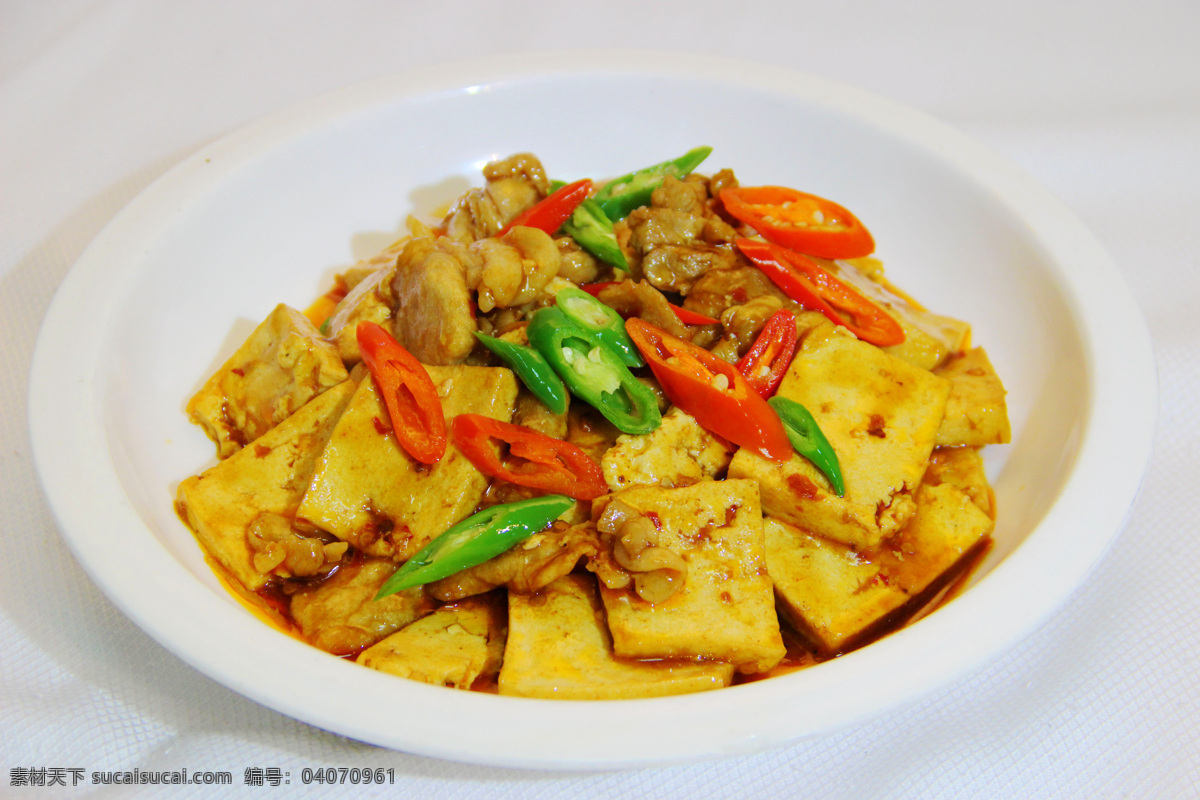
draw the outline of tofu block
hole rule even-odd
[[[983,348],[976,348],[950,360],[935,373],[951,381],[952,387],[942,422],[937,434],[936,444],[940,446],[978,446],[1011,442],[1011,431],[1005,400],[1006,392]]]
[[[430,468],[414,460],[402,449],[391,432],[388,413],[372,379],[364,379],[334,430],[296,515],[372,556],[406,561],[438,535],[476,510],[488,486],[488,479],[450,442],[442,459]],[[513,373],[505,368],[464,366],[426,367],[436,386],[447,421],[461,413],[477,413],[507,422],[511,417],[517,389]]]
[[[869,553],[904,525],[916,510],[911,494],[921,482],[950,391],[950,382],[858,339],[828,322],[807,331],[777,394],[798,402],[810,411],[837,454],[845,483],[845,497],[838,497],[820,471],[799,454],[782,464],[771,462],[743,448],[734,455],[727,476],[758,481],[764,513]]]
[[[625,660],[615,656],[593,576],[572,573],[559,579],[534,596],[509,592],[509,632],[498,682],[500,695],[553,699],[596,700],[640,698],[690,693],[725,687],[731,683],[734,671],[732,664],[718,662],[650,661]]]
[[[850,546],[811,534],[798,527],[766,517],[764,524],[768,570],[773,580],[779,612],[802,636],[817,646],[821,655],[828,656],[849,650],[866,640],[876,624],[904,606],[911,599],[903,590],[888,583],[875,562],[862,557]]]
[[[494,679],[500,669],[504,648],[506,619],[503,594],[494,593],[443,607],[399,630],[361,653],[356,662],[370,668],[401,677],[441,686],[468,690],[480,679]]]
[[[255,567],[254,553],[247,540],[248,527],[264,513],[293,517],[332,431],[355,391],[355,381],[347,380],[317,396],[289,418],[244,448],[199,475],[186,478],[178,487],[176,506],[179,515],[191,529],[205,552],[223,566],[231,576],[252,592],[264,586],[270,574]]]
[[[982,458],[978,449],[973,447],[939,447],[934,450],[931,456],[924,480],[926,484],[948,483],[964,491],[981,510],[994,520],[996,518],[994,496],[987,479]]]
[[[335,655],[352,655],[433,611],[435,604],[420,587],[401,591],[377,601],[373,599],[378,590],[397,568],[393,562],[377,559],[361,559],[342,566],[327,580],[301,588],[291,597],[290,608],[292,616],[305,638],[314,645]]]
[[[679,554],[688,565],[684,586],[665,601],[653,605],[638,597],[632,585],[622,589],[600,587],[616,654],[634,658],[695,658],[727,661],[748,673],[766,672],[785,655],[765,561],[761,512],[757,488],[751,480],[708,481],[681,488],[636,486],[594,501],[593,516],[599,517],[607,503],[616,499],[658,522],[659,545]]]
[[[916,493],[917,512],[909,524],[868,560],[846,545],[819,537],[777,520],[765,519],[766,557],[781,614],[826,656],[851,650],[904,623],[919,611],[967,567],[991,534],[992,522],[962,491],[948,484],[933,486],[924,483]]]
[[[646,435],[619,435],[614,446],[603,455],[601,465],[607,485],[614,491],[636,485],[655,485],[667,487],[682,487],[706,480],[712,480],[726,469],[736,447],[701,427],[693,417],[677,407],[672,407],[663,417],[661,426]]]
[[[301,312],[280,303],[187,404],[186,411],[192,421],[201,426],[217,446],[219,458],[226,458],[286,419],[314,396],[346,380],[347,372],[335,347],[322,339],[318,331]]]

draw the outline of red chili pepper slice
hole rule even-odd
[[[520,214],[507,224],[496,236],[502,236],[515,226],[535,227],[552,236],[574,212],[577,207],[591,194],[593,183],[591,179],[583,179],[562,187]]]
[[[797,342],[795,317],[789,310],[781,309],[770,317],[750,349],[735,365],[756,392],[766,400],[774,395],[785,375],[794,356]]]
[[[829,200],[786,187],[763,186],[759,187],[729,187],[720,192],[720,200],[729,214],[758,231],[765,239],[801,253],[829,259],[856,258],[870,255],[874,250],[874,240],[868,229],[847,209]]]
[[[584,500],[591,500],[609,493],[600,465],[576,445],[544,435],[523,426],[504,422],[476,414],[461,414],[452,420],[450,429],[455,445],[481,472],[512,483]],[[501,444],[499,455],[491,443],[494,438]]]
[[[905,341],[905,333],[899,323],[879,306],[808,257],[773,243],[741,238],[736,243],[741,252],[748,258],[791,298],[808,309],[819,311],[832,321],[847,328],[861,339],[881,347],[900,344]]]
[[[435,385],[422,364],[378,324],[364,320],[356,327],[356,336],[363,358],[386,405],[396,439],[404,450],[417,461],[429,465],[437,463],[445,452],[447,441],[444,413]]]
[[[677,338],[639,318],[631,318],[626,321],[626,330],[641,352],[670,401],[693,416],[702,427],[772,461],[781,462],[791,458],[792,448],[780,419],[734,366],[698,346]]]
[[[668,302],[668,304],[679,320],[686,325],[705,325],[720,324],[718,320],[698,313]],[[616,285],[615,281],[586,284],[579,287],[596,298],[605,287]]]

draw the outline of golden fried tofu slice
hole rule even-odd
[[[702,427],[693,417],[677,407],[672,407],[662,418],[662,424],[651,433],[640,435],[621,435],[600,461],[606,482],[614,492],[635,485],[655,485],[667,487],[687,486],[705,480],[712,480],[727,468],[735,447]]]
[[[436,605],[420,587],[401,591],[377,601],[373,598],[382,585],[397,570],[394,562],[378,559],[358,559],[342,566],[328,579],[302,588],[292,595],[290,602],[291,615],[304,637],[315,646],[337,655],[348,655],[356,653],[433,611]]]
[[[807,331],[777,394],[800,403],[811,413],[837,454],[845,484],[845,497],[838,497],[821,472],[799,454],[782,464],[769,461],[744,448],[735,454],[728,471],[729,477],[756,480],[760,488],[764,513],[865,551],[872,551],[907,522],[915,510],[911,494],[921,482],[950,391],[950,382],[860,340],[829,322]]]
[[[293,517],[332,431],[355,391],[355,381],[347,380],[317,396],[286,420],[244,448],[199,475],[186,478],[178,487],[176,506],[179,515],[193,531],[202,548],[248,590],[255,591],[267,583],[270,567],[265,571],[257,567],[247,535],[252,523],[264,515]]]
[[[785,655],[765,561],[761,512],[756,484],[746,480],[707,481],[680,488],[636,486],[594,501],[593,516],[601,515],[606,504],[615,499],[657,522],[659,546],[679,554],[688,565],[683,587],[663,602],[652,604],[640,598],[632,585],[616,589],[600,586],[616,654],[634,658],[696,658],[728,661],[747,673],[766,672]]]
[[[436,685],[469,690],[479,680],[494,680],[500,669],[504,650],[506,623],[503,593],[492,593],[444,606],[383,639],[360,654],[356,663],[394,675]]]
[[[951,381],[952,387],[942,422],[937,434],[936,444],[942,446],[978,446],[1011,442],[1011,431],[1005,399],[1006,392],[983,348],[976,348],[951,359],[935,373]]]
[[[847,545],[819,537],[777,520],[764,520],[768,564],[781,614],[826,656],[850,650],[904,623],[933,599],[969,566],[988,540],[993,523],[961,490],[948,484],[934,486],[924,483],[916,493],[917,512],[907,526],[892,538],[869,561]]]
[[[932,452],[923,483],[932,484],[947,483],[964,491],[981,510],[994,520],[996,515],[994,496],[987,479],[982,458],[978,448],[972,447],[938,447]]]
[[[255,440],[284,420],[313,397],[347,379],[347,372],[335,348],[321,338],[319,332],[302,312],[280,303],[187,404],[186,411],[192,421],[201,426],[216,444],[219,458],[227,458],[246,444]]]
[[[509,632],[498,683],[500,694],[535,698],[589,700],[624,699],[683,694],[725,687],[731,683],[734,671],[733,665],[714,661],[700,662],[662,660],[648,661],[627,660],[615,656],[593,576],[572,573],[559,579],[533,596],[509,592]]]
[[[364,379],[333,432],[296,515],[370,555],[406,561],[438,535],[473,512],[484,496],[489,480],[450,442],[438,463],[429,468],[412,459],[398,443],[390,430],[389,415],[373,380]],[[517,389],[513,373],[507,368],[460,366],[426,367],[437,389],[447,421],[461,413],[476,413],[507,422],[511,416]]]

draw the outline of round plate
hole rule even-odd
[[[38,470],[64,536],[93,579],[132,620],[174,653],[232,689],[298,719],[360,740],[425,755],[496,765],[567,768],[637,765],[751,751],[821,734],[893,708],[988,661],[1034,628],[1070,596],[1119,531],[1149,456],[1155,405],[1155,372],[1144,322],[1114,266],[1086,229],[1031,179],[993,153],[925,116],[842,85],[773,68],[672,53],[579,53],[525,56],[445,65],[359,85],[272,116],[205,147],[148,188],[103,231],[65,279],[43,324],[31,379],[31,428]],[[1014,443],[985,450],[999,510],[994,548],[965,593],[930,616],[862,650],[791,675],[703,694],[647,700],[591,702],[541,701],[459,692],[387,676],[325,654],[268,628],[221,589],[172,505],[178,482],[213,463],[213,446],[182,412],[187,399],[278,301],[302,308],[328,287],[332,274],[398,237],[409,212],[428,213],[482,180],[478,171],[489,159],[534,151],[554,177],[614,176],[704,144],[715,148],[704,169],[733,168],[743,184],[786,184],[840,201],[870,226],[891,280],[937,312],[969,321],[1008,388]]]

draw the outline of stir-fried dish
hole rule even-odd
[[[699,174],[710,148],[609,181],[552,182],[536,156],[522,153],[484,167],[484,185],[462,195],[439,221],[408,219],[409,236],[338,276],[335,287],[304,312],[279,304],[190,401],[186,411],[216,444],[219,461],[179,486],[176,507],[228,588],[283,630],[366,667],[436,685],[529,697],[587,699],[635,698],[706,690],[788,671],[859,647],[932,609],[989,547],[995,511],[979,450],[1010,439],[1004,388],[966,323],[928,311],[885,280],[870,231],[851,211],[829,200],[782,186],[741,187],[730,169]]]

